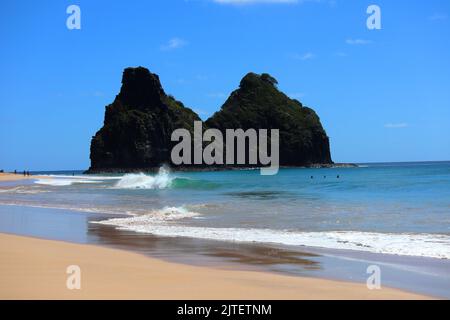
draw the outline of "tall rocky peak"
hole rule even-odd
[[[158,167],[163,164],[171,165],[170,152],[175,143],[170,140],[173,130],[180,128],[186,129],[192,134],[194,130],[194,121],[201,121],[198,115],[171,96],[165,94],[157,75],[142,67],[124,69],[121,89],[114,102],[106,107],[104,125],[93,137],[91,143],[91,166],[89,172],[116,171],[129,171],[144,170]],[[279,90],[277,80],[268,74],[248,73],[240,82],[239,88],[233,91],[220,110],[203,123],[203,128],[217,128],[225,134],[226,129],[279,129],[280,137],[280,164],[288,166],[305,166],[315,164],[332,164],[329,140],[317,114],[311,109],[302,105],[299,101],[291,99]]]
[[[241,80],[239,88],[232,93],[220,110],[206,121],[207,127],[216,128],[222,131],[241,128],[245,130],[252,128],[257,129],[280,129],[280,164],[288,166],[301,166],[315,164],[332,164],[329,143],[329,139],[317,115],[312,109],[305,107],[297,100],[291,99],[277,88],[278,81],[270,75],[265,73],[260,75],[253,73],[249,73]]]
[[[172,97],[165,94],[157,75],[142,67],[124,69],[121,90],[112,104],[106,106],[104,124],[92,139],[90,151],[91,166],[88,172],[115,171],[129,171],[157,167],[165,163],[170,164],[170,153],[172,145],[171,134],[176,128],[183,128],[193,132],[194,121],[200,120],[197,114]]]
[[[117,97],[121,102],[124,105],[134,108],[149,108],[162,105],[162,97],[164,97],[165,93],[161,85],[158,75],[151,73],[148,69],[141,67],[136,68],[126,68],[123,73],[122,82],[122,86],[119,94]]]
[[[243,90],[250,90],[253,88],[261,87],[265,87],[266,89],[271,87],[275,87],[278,85],[278,81],[270,75],[266,73],[259,75],[255,73],[251,72],[244,76],[240,83],[240,88]]]

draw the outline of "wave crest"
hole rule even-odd
[[[133,229],[135,227],[144,227],[148,225],[153,225],[164,222],[196,217],[200,215],[199,213],[191,211],[183,207],[165,207],[159,210],[155,210],[150,213],[144,215],[140,215],[124,218],[115,218],[102,221],[91,222],[93,223],[111,225],[126,227]]]
[[[157,175],[153,176],[149,176],[143,173],[133,174],[126,174],[115,184],[114,188],[127,189],[164,189],[170,187],[174,178],[170,176],[169,172],[166,168],[162,167],[159,171]]]

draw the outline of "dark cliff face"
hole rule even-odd
[[[124,105],[143,110],[151,108],[157,108],[164,105],[163,100],[166,95],[161,85],[158,75],[150,73],[148,69],[141,67],[136,68],[128,68],[123,71],[122,86],[120,92],[117,98]]]
[[[302,105],[299,101],[291,99],[277,89],[277,80],[267,74],[258,75],[250,72],[241,80],[239,88],[231,94],[220,110],[206,121],[206,127],[217,128],[223,132],[227,129],[234,129],[241,128],[245,130],[250,128],[259,129],[280,129],[280,165],[287,166],[302,166],[314,164],[332,164],[330,152],[329,140],[316,113],[311,109]]]
[[[130,171],[158,167],[163,164],[171,165],[170,154],[175,142],[171,142],[171,135],[174,129],[184,128],[193,133],[194,121],[201,121],[197,114],[172,97],[165,94],[157,75],[142,67],[124,69],[121,89],[114,102],[106,107],[104,125],[92,139],[90,152],[91,166],[89,172],[112,171]],[[220,110],[204,123],[203,128],[217,128],[223,132],[227,129],[280,129],[280,165],[293,166],[301,166],[313,164],[331,164],[329,141],[317,115],[312,109],[305,107],[299,102],[291,99],[277,89],[275,79],[267,74],[259,75],[250,72],[241,81],[239,89],[232,93]]]
[[[172,97],[165,94],[157,75],[151,73],[145,68],[139,67],[137,68],[128,68],[124,70],[121,89],[114,102],[106,107],[104,125],[92,139],[90,152],[91,164],[90,172],[109,170],[131,170],[141,168],[151,168],[170,162],[170,152],[173,145],[170,138],[172,131],[178,128],[185,128],[192,132],[194,121],[201,120],[194,112]]]

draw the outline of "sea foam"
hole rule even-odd
[[[80,179],[54,178],[51,178],[47,179],[37,179],[34,183],[42,185],[55,186],[68,186],[77,183],[81,184],[85,184],[100,183],[101,181],[92,180],[84,179],[85,180]]]
[[[116,218],[110,219],[103,221],[97,221],[92,223],[106,224],[120,226],[146,227],[147,226],[156,224],[160,224],[164,222],[177,220],[196,217],[200,215],[199,213],[191,211],[183,207],[164,207],[163,209],[151,211],[150,213],[143,215],[136,215],[131,217],[123,218]]]
[[[112,180],[118,180],[112,187],[119,189],[164,189],[170,187],[174,178],[170,176],[170,172],[166,168],[162,167],[156,175],[152,176],[143,173],[133,174],[126,174],[122,176],[91,176],[85,175],[79,176],[57,175],[47,175],[48,178],[38,179],[34,181],[35,184],[51,186],[69,186],[75,184],[96,184]]]
[[[124,189],[164,189],[170,187],[173,179],[170,175],[169,171],[164,168],[160,168],[158,174],[154,176],[145,175],[144,173],[134,174],[127,174],[122,177],[114,186],[115,188]]]
[[[429,257],[433,258],[450,259],[450,236],[433,234],[397,234],[346,231],[316,232],[302,232],[283,230],[231,228],[209,228],[184,226],[165,223],[166,221],[196,216],[195,213],[179,211],[172,208],[166,214],[162,213],[154,216],[150,215],[101,221],[96,223],[115,226],[119,228],[142,233],[148,233],[160,236],[175,237],[185,237],[212,240],[239,242],[269,243],[286,245],[364,251],[366,252],[399,255]]]

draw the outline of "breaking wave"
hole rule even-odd
[[[220,184],[210,181],[193,179],[185,177],[177,177],[171,174],[169,170],[162,166],[157,174],[153,176],[142,173],[134,174],[127,174],[120,178],[120,179],[114,186],[114,188],[123,189],[164,189],[168,188],[181,189],[194,189],[209,190],[217,188]]]
[[[114,188],[125,189],[164,189],[170,187],[172,183],[173,179],[170,175],[169,171],[164,168],[160,168],[158,174],[154,176],[145,175],[144,173],[134,174],[126,174],[115,184]]]
[[[180,189],[187,189],[210,190],[220,187],[219,183],[207,180],[195,179],[182,176],[178,177],[172,174],[169,169],[165,167],[161,167],[158,173],[153,175],[142,173],[132,173],[121,176],[83,175],[48,175],[43,178],[34,179],[34,184],[53,187],[61,187],[70,186],[78,184],[96,184],[102,187],[117,189],[165,189],[169,188]]]

